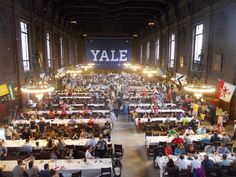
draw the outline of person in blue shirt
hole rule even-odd
[[[227,154],[223,154],[222,159],[222,160],[219,164],[220,168],[225,167],[231,166],[231,162],[227,159]]]
[[[186,154],[185,148],[183,144],[181,143],[179,144],[178,145],[175,149],[174,151],[174,155],[177,155]]]
[[[44,165],[44,169],[40,171],[39,175],[40,173],[40,176],[46,177],[50,177],[51,175],[50,176],[49,164],[48,163]]]
[[[197,134],[202,135],[206,134],[206,128],[203,126],[197,129]]]
[[[230,151],[227,147],[226,148],[224,143],[222,143],[220,144],[222,145],[218,147],[216,152],[219,154],[230,154],[231,152]]]

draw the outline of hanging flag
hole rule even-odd
[[[176,73],[176,84],[181,85],[185,84],[186,82],[186,75],[180,74],[182,73]]]
[[[4,84],[0,85],[0,96],[3,96],[9,94],[9,90],[8,89],[7,84]]]
[[[218,87],[218,98],[219,98],[224,101],[226,102],[230,102],[231,99],[234,92],[236,86],[229,83],[222,81],[224,80],[219,80]]]
[[[12,100],[15,99],[15,95],[13,90],[13,86],[12,82],[11,82],[7,83],[7,84],[9,92],[9,94]]]

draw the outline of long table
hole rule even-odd
[[[169,158],[166,156],[159,157],[157,156],[155,160],[155,164],[159,166],[160,170],[160,177],[163,177],[163,174],[165,170],[167,162],[168,162]],[[218,163],[222,161],[222,157],[221,155],[209,154],[208,153],[209,159],[210,159],[214,161],[214,163]],[[202,161],[204,156],[205,155],[207,154],[204,152],[200,152],[198,155],[198,160]],[[175,163],[175,164],[179,164],[178,163],[179,156],[176,156],[175,155],[171,156],[171,157]],[[187,156],[185,154],[185,159],[187,163],[188,166],[192,166],[191,165],[192,160],[189,160]],[[231,156],[231,154],[228,154],[226,158],[232,162],[235,158],[234,156]]]
[[[160,142],[167,142],[167,143],[172,141],[174,138],[172,135],[171,137],[165,136],[146,136],[145,140],[145,144],[147,148],[150,144],[158,144]],[[210,136],[212,135],[189,135],[192,139],[194,141],[199,141],[204,138],[208,137],[210,140]],[[180,137],[183,138],[182,134]],[[223,136],[219,135],[220,138]]]
[[[149,103],[131,103],[130,102],[129,107],[145,107],[152,106],[155,104]],[[164,106],[168,107],[172,107],[176,106],[176,104],[170,103],[163,103]],[[163,104],[158,104],[158,106],[161,106]]]
[[[185,111],[181,109],[158,109],[158,113],[184,113]],[[153,113],[155,112],[151,109],[141,109],[137,108],[135,111],[138,113]],[[132,112],[131,110],[130,112]]]
[[[163,123],[168,119],[166,117],[152,117],[154,118],[150,118],[151,123],[152,122],[159,121]],[[169,118],[170,121],[181,122],[182,120],[183,119],[178,120],[176,117],[173,117]],[[144,123],[148,122],[148,118],[140,118],[140,123]],[[135,119],[136,125],[139,123],[139,118],[137,118]],[[188,123],[189,122],[194,118],[191,117],[186,118],[188,119]]]
[[[104,106],[105,104],[100,103],[102,104],[96,103],[92,104],[87,104],[87,106],[91,106],[95,107]],[[85,105],[83,104],[76,103],[74,104],[69,104],[68,107],[70,106],[75,107],[82,107]],[[58,104],[52,104],[52,106],[57,107],[60,105]]]
[[[48,163],[49,164],[49,168],[53,168],[57,171],[61,173],[65,177],[71,177],[73,172],[74,173],[75,173],[81,170],[82,172],[82,177],[99,177],[101,174],[101,168],[112,168],[112,160],[109,158],[106,158],[102,159],[88,159],[87,162],[84,162],[83,159],[60,160],[35,160],[34,163],[35,166],[38,166],[39,170],[43,169],[44,164]],[[5,161],[0,161],[0,166],[1,168],[6,167],[3,169],[3,173],[8,174],[5,176],[11,176],[13,169],[17,164],[17,160],[7,160]],[[27,163],[29,162],[24,162]]]
[[[73,122],[71,122],[71,119],[60,119],[57,118],[53,119],[46,119],[45,122],[47,123],[60,125],[59,124],[67,125],[66,126],[72,123],[73,123],[74,124],[87,124],[89,120],[90,119],[74,119]],[[100,126],[104,126],[107,121],[110,122],[110,118],[101,118],[99,119],[94,119],[94,124],[98,124]],[[14,125],[25,124],[30,124],[30,120],[14,120],[16,121],[12,121],[13,126]],[[35,119],[36,123],[37,123],[41,120]]]
[[[25,145],[25,140],[4,140],[3,145],[8,148],[20,148],[24,143]],[[83,146],[85,146],[87,141],[90,139],[82,139],[74,140],[70,139],[66,139],[62,141],[66,144],[65,145]],[[38,139],[40,140],[30,140],[29,143],[32,147],[34,147],[37,145],[34,143],[39,142],[40,147],[45,148],[47,144],[47,140],[43,139]],[[56,143],[58,142],[57,140],[53,140],[55,144]],[[111,144],[111,142],[105,141],[109,144]],[[97,138],[95,138],[96,141],[100,140]]]
[[[38,115],[45,114],[49,114],[50,111],[46,110],[47,111],[34,111],[32,110],[25,113],[30,114],[40,114]],[[101,113],[105,114],[111,112],[108,110],[89,110],[89,112],[94,113]],[[67,110],[66,113],[67,114],[79,113],[83,113],[85,111],[83,110]],[[60,110],[56,112],[53,113],[61,114],[63,112]]]

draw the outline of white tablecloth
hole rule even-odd
[[[147,106],[151,107],[149,106],[154,106],[154,104],[148,103],[136,103],[138,104],[134,103],[130,103],[129,106],[130,107],[149,107]],[[176,104],[170,103],[165,103],[161,104],[157,104],[160,106],[162,106],[162,105],[167,107],[171,107],[176,106]]]
[[[60,119],[57,118],[53,119],[46,119],[45,121],[46,123],[55,124],[62,124],[67,126],[70,123],[71,119]],[[104,126],[107,121],[110,122],[110,118],[101,118],[99,119],[94,119],[94,124],[98,124],[100,127]],[[24,124],[30,124],[30,120],[16,120],[12,122],[13,125]],[[87,124],[89,120],[90,119],[76,119],[74,120],[76,124]],[[35,120],[37,124],[40,120],[36,119],[38,120]]]
[[[185,111],[181,109],[158,109],[158,113],[184,113]],[[151,109],[143,109],[137,108],[136,111],[138,113],[153,113],[155,112]]]
[[[49,111],[28,111],[27,114],[40,114],[38,115],[45,114],[49,114]],[[108,110],[89,110],[89,112],[96,113],[101,113],[105,114],[111,112]],[[85,112],[83,111],[85,110],[71,110],[69,111],[70,110],[66,111],[66,114],[81,113]],[[61,114],[62,111],[57,111],[57,114]]]
[[[99,177],[101,174],[101,168],[107,168],[111,167],[112,169],[112,160],[109,158],[105,159],[88,159],[87,162],[82,161],[84,160],[82,159],[62,160],[35,160],[34,163],[35,166],[38,166],[39,170],[43,169],[44,164],[48,163],[49,164],[49,168],[53,168],[59,172],[63,174],[64,177],[71,177],[72,173],[78,172],[78,171],[82,170],[82,176],[85,177]],[[12,172],[13,168],[17,165],[17,161],[13,160],[9,160],[11,161],[0,161],[0,167],[3,167],[5,164],[5,169],[4,167],[3,172]]]
[[[68,106],[76,107],[82,107],[85,105],[83,104],[79,104],[75,103],[77,104],[71,104],[67,106],[70,107]],[[93,106],[96,107],[103,106],[106,104],[87,104],[87,106]],[[60,105],[58,104],[53,104],[54,107],[58,107]]]
[[[20,148],[24,143],[25,145],[25,140],[4,140],[3,146],[4,144],[4,146],[10,148],[8,147],[14,148],[12,147],[16,148]],[[70,145],[85,146],[86,142],[90,139],[80,139],[76,140],[66,139],[62,141],[66,144],[64,145]],[[35,145],[36,141],[39,142],[39,146],[42,147],[46,147],[47,143],[47,140],[43,139],[39,139],[41,140],[30,140],[29,144],[33,147],[37,146]],[[56,140],[52,140],[56,143],[59,141]],[[108,142],[106,143],[111,144],[111,142]],[[98,138],[94,138],[97,140],[98,142]]]
[[[151,122],[158,121],[162,121],[164,123],[165,122],[167,118],[165,117],[159,117],[153,118],[155,117],[151,118],[150,117]],[[182,119],[178,120],[176,117],[172,117],[168,119],[171,121],[180,122],[181,122]],[[140,118],[140,120],[141,123],[145,123],[148,122],[148,118]],[[139,119],[138,121],[139,118],[136,118],[135,120],[137,126]],[[187,118],[189,122],[194,118],[188,117],[190,118]]]
[[[151,144],[158,144],[160,142],[171,142],[174,138],[172,135],[171,137],[165,136],[146,136],[145,143],[145,144],[147,147]],[[191,135],[189,136],[193,139],[191,140],[197,141],[202,140],[200,139],[206,138],[207,135]],[[209,139],[211,135],[208,135],[208,137]],[[179,136],[182,138],[183,138],[183,136]],[[221,137],[220,135],[219,137]]]

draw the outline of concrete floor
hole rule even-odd
[[[145,144],[145,140],[144,133],[140,133],[136,132],[136,129],[134,123],[127,120],[127,117],[122,115],[123,116],[119,116],[112,131],[112,143],[115,144],[123,144],[124,154],[122,161],[121,160],[123,167],[122,172],[122,176],[125,177],[158,177],[159,175],[159,170],[153,168],[153,160],[149,160],[147,159],[146,150],[144,144]]]

